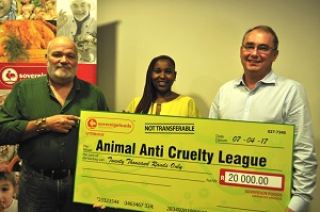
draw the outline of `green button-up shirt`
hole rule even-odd
[[[78,137],[79,125],[73,127],[67,134],[54,132],[49,132],[43,133],[26,140],[22,140],[23,135],[28,121],[59,114],[64,114],[80,116],[80,110],[104,111],[108,110],[104,96],[97,88],[84,81],[77,79],[74,80],[74,85],[63,107],[54,96],[48,84],[48,78],[45,76],[36,79],[24,80],[16,84],[9,95],[0,111],[0,145],[9,144],[19,144],[18,152],[24,163],[39,169],[59,169],[63,168],[70,169],[74,169],[75,165]]]

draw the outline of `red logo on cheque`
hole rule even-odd
[[[92,129],[96,128],[98,124],[96,120],[97,119],[91,118],[87,120],[87,127],[91,129]]]

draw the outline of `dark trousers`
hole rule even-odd
[[[35,170],[30,169],[30,167],[23,166],[21,173],[19,186],[18,207],[18,212],[86,212],[97,211],[90,205],[81,204],[77,203],[73,203],[72,199],[73,197],[73,190],[74,176],[70,175],[62,179],[57,180],[43,175]]]

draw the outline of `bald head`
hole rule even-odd
[[[86,0],[72,0],[70,6],[72,12],[74,17],[77,21],[81,21],[85,19],[85,18],[89,16],[91,7],[90,1]]]
[[[91,4],[91,0],[71,0],[71,4],[76,3],[86,3],[90,5]]]
[[[47,53],[48,55],[50,51],[57,46],[61,45],[68,46],[73,49],[77,54],[78,52],[78,50],[76,45],[73,40],[68,37],[64,36],[58,36],[60,37],[56,37],[49,42],[47,48]]]

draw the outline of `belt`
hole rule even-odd
[[[58,180],[63,179],[67,177],[71,176],[75,173],[70,169],[39,169],[32,167],[29,166],[29,169],[31,169],[39,174],[43,176],[48,177],[54,180]]]

